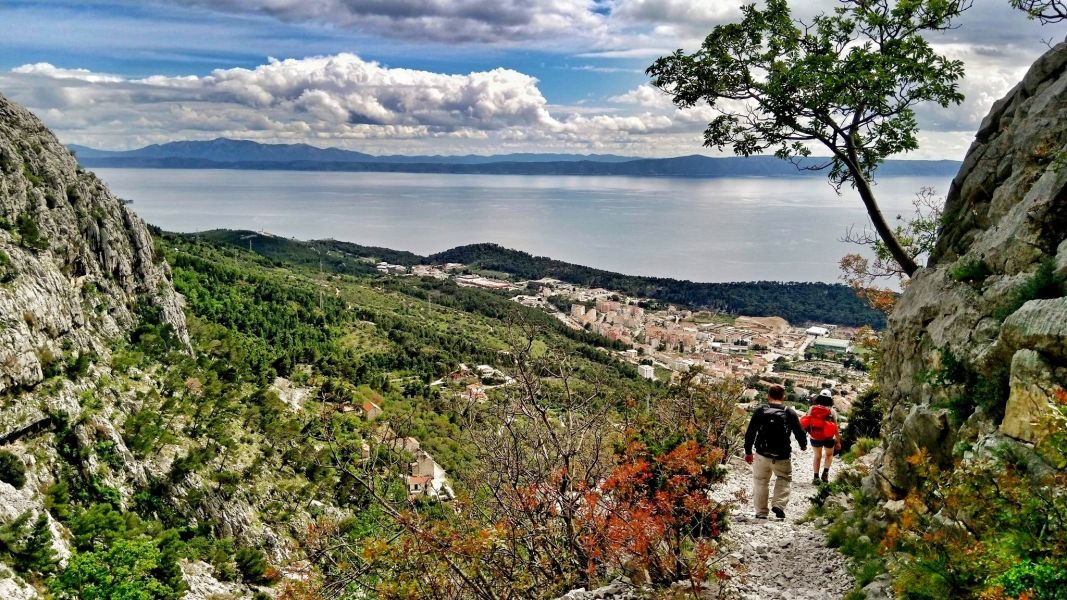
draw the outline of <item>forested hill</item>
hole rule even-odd
[[[629,295],[648,297],[671,303],[693,307],[711,307],[732,313],[753,316],[782,316],[792,323],[825,322],[846,325],[868,324],[880,328],[885,324],[884,316],[866,306],[846,285],[826,283],[758,281],[754,282],[704,283],[657,277],[632,276],[574,264],[504,248],[495,244],[475,244],[455,248],[428,257],[432,263],[456,262],[510,274],[523,279],[553,278],[576,284],[619,291]]]
[[[793,323],[824,322],[846,325],[871,325],[880,329],[885,323],[883,315],[870,309],[856,297],[850,288],[841,284],[760,281],[756,282],[705,283],[665,278],[627,275],[533,255],[494,244],[477,244],[458,247],[426,257],[409,252],[333,240],[302,241],[245,231],[215,230],[187,235],[218,243],[230,244],[248,248],[274,261],[323,269],[327,271],[359,276],[375,274],[374,262],[382,261],[403,265],[461,263],[484,269],[506,273],[518,279],[554,278],[576,284],[603,288],[693,308],[710,307],[733,313],[754,316],[781,316]]]

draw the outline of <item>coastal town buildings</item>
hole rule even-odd
[[[609,342],[621,344],[615,351],[619,360],[633,364],[639,376],[650,380],[661,379],[656,373],[670,372],[671,377],[697,370],[697,379],[743,379],[752,389],[778,383],[786,385],[791,399],[802,400],[824,388],[834,388],[836,401],[846,405],[869,385],[862,355],[856,354],[858,330],[829,324],[808,324],[797,328],[780,317],[733,316],[672,306],[602,288],[590,288],[549,278],[527,281],[510,281],[473,273],[468,266],[456,264],[415,267],[410,273],[418,276],[450,279],[459,285],[496,291],[513,290],[521,292],[511,299],[525,306],[544,311],[572,329],[596,333]],[[486,402],[493,387],[508,384],[507,375],[487,371],[493,367],[483,366],[451,375],[436,383],[453,385],[456,398],[468,402]],[[380,269],[400,276],[409,274],[388,264],[379,264]],[[427,483],[420,479],[411,483],[424,493]]]

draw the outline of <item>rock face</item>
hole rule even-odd
[[[0,481],[0,524],[23,514],[48,515],[42,495],[60,469],[54,438],[43,434],[54,429],[58,414],[71,418],[78,444],[87,447],[99,441],[112,444],[121,464],[102,482],[120,491],[126,501],[134,484],[145,484],[147,463],[135,461],[113,423],[125,418],[122,409],[139,391],[97,384],[106,372],[111,343],[128,335],[135,326],[146,322],[170,331],[182,343],[189,344],[184,315],[171,282],[168,266],[157,256],[147,226],[95,176],[80,169],[74,157],[35,116],[0,95],[0,447],[18,457],[27,467],[27,483],[19,489]],[[0,598],[37,598],[37,592],[0,563]],[[70,556],[69,534],[49,515],[54,549],[61,562]],[[91,390],[100,405],[91,415],[83,411],[83,399]],[[84,360],[93,354],[99,359],[96,368]],[[88,468],[95,470],[94,457],[88,457]],[[151,385],[147,378],[138,385]],[[68,377],[53,377],[67,371]]]
[[[16,386],[29,388],[40,382],[53,362],[84,352],[107,354],[107,341],[124,333],[133,325],[135,312],[155,311],[157,320],[170,324],[178,338],[187,342],[185,322],[165,264],[157,258],[147,226],[93,175],[80,169],[74,157],[35,116],[0,95],[0,391]]]
[[[883,431],[887,449],[871,480],[887,495],[898,497],[913,486],[915,476],[907,458],[923,448],[933,460],[947,466],[959,444],[984,445],[996,440],[1029,445],[1053,466],[1064,467],[1065,459],[1044,445],[1051,420],[1058,419],[1057,401],[1063,401],[1067,375],[1067,299],[1064,290],[1067,263],[1067,42],[1055,46],[1034,64],[1021,83],[995,105],[983,123],[948,194],[943,230],[928,265],[912,280],[889,320],[879,384],[890,409]]]

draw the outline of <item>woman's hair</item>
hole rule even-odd
[[[832,407],[834,403],[832,397],[820,395],[816,397],[815,403],[821,406]]]

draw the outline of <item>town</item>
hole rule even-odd
[[[823,388],[833,391],[836,409],[846,414],[856,397],[870,386],[865,359],[876,334],[868,328],[843,327],[828,323],[797,327],[778,317],[734,316],[711,311],[695,311],[668,305],[646,298],[629,297],[604,288],[589,288],[549,278],[529,281],[510,281],[477,272],[461,264],[404,266],[379,263],[377,268],[382,274],[450,279],[461,286],[474,287],[510,294],[513,301],[551,314],[572,329],[589,331],[626,346],[625,350],[614,350],[620,360],[636,365],[639,374],[646,379],[668,382],[693,369],[699,369],[698,378],[724,379],[733,378],[746,382],[743,400],[752,401],[773,383],[785,385],[791,401],[803,403]],[[472,382],[461,392],[471,397],[484,397],[484,386]]]

